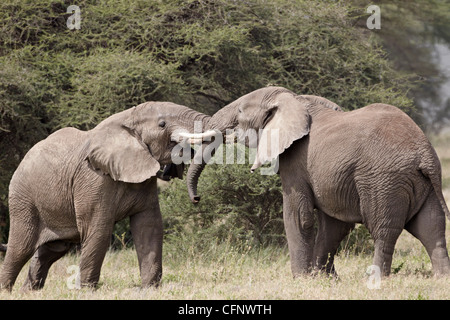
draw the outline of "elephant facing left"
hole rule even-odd
[[[110,116],[88,132],[68,127],[57,131],[31,148],[22,161],[12,177],[9,188],[10,228],[7,251],[0,275],[0,288],[11,290],[19,273],[27,261],[31,258],[30,268],[23,289],[39,289],[43,287],[50,266],[67,252],[74,243],[81,243],[80,278],[82,286],[94,287],[98,284],[102,263],[109,246],[114,224],[129,216],[132,235],[137,253],[143,287],[158,285],[162,275],[162,252],[163,228],[157,193],[156,176],[161,166],[170,164],[172,148],[182,139],[183,133],[193,133],[195,121],[207,121],[209,117],[186,107],[168,102],[147,102]]]

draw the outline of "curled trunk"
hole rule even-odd
[[[200,197],[197,193],[197,188],[199,176],[200,176],[206,165],[206,164],[203,160],[201,164],[196,164],[192,163],[189,167],[187,174],[187,179],[186,179],[189,197],[190,197],[192,203],[197,203],[200,201]]]
[[[233,102],[220,110],[211,117],[204,121],[204,131],[209,130],[218,130],[225,134],[227,129],[233,129],[237,124],[237,109]],[[197,187],[199,178],[206,165],[203,155],[205,148],[210,142],[203,142],[202,147],[197,152],[196,157],[189,167],[186,179],[189,197],[193,203],[197,203],[200,201],[200,197],[197,193]]]
[[[186,110],[184,113],[180,114],[180,121],[186,123],[186,127],[189,127],[189,132],[194,134],[198,134],[201,132],[195,132],[200,130],[206,132],[211,116],[206,115],[193,110]],[[187,178],[188,190],[191,201],[195,203],[199,202],[199,197],[196,196],[196,186],[198,182],[198,178],[200,174],[203,169],[195,168],[199,165],[191,165],[188,170]]]

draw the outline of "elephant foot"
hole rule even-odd
[[[321,268],[315,267],[311,273],[313,277],[324,277],[337,281],[341,280],[340,279],[339,275],[338,275],[333,266],[332,270],[326,270],[325,268]]]
[[[439,277],[446,276],[450,276],[450,261],[448,256],[447,255],[446,249],[442,250],[441,250],[440,254],[435,254],[435,252],[433,252],[432,257],[432,263],[435,276]],[[434,250],[437,251],[439,250]],[[435,257],[438,256],[440,257]]]
[[[159,282],[153,282],[155,283],[147,284],[143,284],[139,287],[142,289],[159,289],[161,285],[161,283]]]
[[[85,289],[93,291],[96,291],[99,287],[99,286],[98,282],[82,282],[80,285],[80,289]]]

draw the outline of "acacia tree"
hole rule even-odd
[[[239,96],[269,84],[283,86],[297,93],[321,95],[350,110],[375,102],[391,103],[407,110],[413,105],[407,97],[408,77],[393,70],[384,51],[371,35],[354,26],[356,19],[344,1],[276,0],[253,0],[239,1],[217,0],[187,0],[147,1],[143,0],[77,1],[81,15],[80,29],[69,30],[66,23],[71,14],[66,11],[73,1],[65,0],[38,0],[30,2],[6,0],[0,3],[0,126],[0,214],[7,223],[7,204],[8,184],[13,172],[28,149],[35,143],[61,127],[72,126],[82,129],[89,129],[111,114],[149,100],[165,100],[186,105],[199,111],[211,114]],[[252,197],[253,187],[244,187],[245,182],[231,172],[236,169],[231,165],[219,170],[231,170],[221,188],[236,182],[240,187],[239,194],[247,193],[252,207],[245,219],[234,219],[234,227],[249,230],[258,226],[256,220],[269,221],[280,209],[277,200],[268,212],[262,199],[273,197],[273,191],[263,177],[256,176],[251,179],[262,179],[255,185],[266,186],[267,190],[259,188],[257,196]],[[244,209],[232,196],[228,202],[222,197],[231,212],[240,212]],[[185,193],[183,186],[177,184],[171,193]],[[211,217],[213,224],[224,215]],[[278,184],[276,175],[273,179],[274,186]],[[262,232],[258,237],[262,240],[266,236]],[[162,208],[167,207],[163,197]]]

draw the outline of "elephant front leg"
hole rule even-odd
[[[158,203],[157,202],[153,209],[136,214],[130,217],[130,222],[131,230],[138,258],[143,287],[158,286],[162,276],[162,254],[163,230],[162,219]]]
[[[283,216],[289,251],[291,263],[291,269],[294,277],[311,272],[312,268],[312,261],[314,241],[314,218],[312,201],[304,200],[309,198],[302,194],[293,194],[287,195],[285,194],[283,198]]]
[[[334,266],[334,257],[341,242],[344,238],[354,227],[355,223],[346,223],[330,217],[321,211],[317,209],[318,227],[314,248],[314,268],[320,271],[324,271],[328,274],[335,276],[337,276]]]

